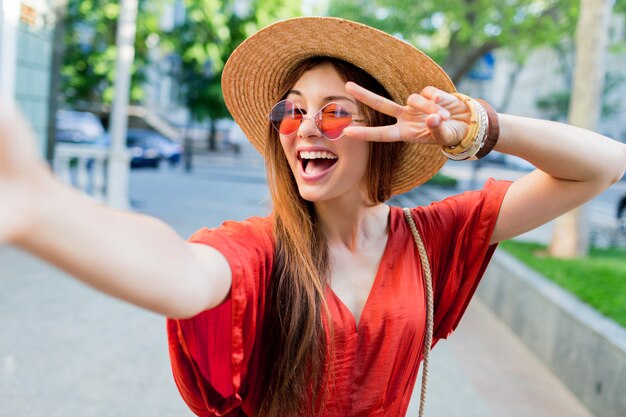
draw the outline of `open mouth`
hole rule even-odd
[[[338,159],[337,155],[327,151],[300,151],[298,154],[298,158],[302,166],[303,172],[307,175],[314,176],[323,173],[328,170],[337,163]]]

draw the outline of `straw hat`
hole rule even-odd
[[[225,102],[231,114],[256,149],[263,155],[269,126],[267,115],[279,97],[279,86],[288,73],[301,61],[314,56],[327,56],[341,59],[361,68],[378,80],[388,91],[395,102],[404,105],[409,95],[420,91],[426,86],[431,85],[449,92],[457,91],[448,75],[429,57],[411,45],[381,31],[359,23],[333,17],[301,17],[278,22],[259,31],[244,41],[232,54],[225,65],[222,77],[222,86]],[[438,146],[418,144],[407,144],[399,158],[393,180],[393,194],[399,194],[427,181],[442,167],[446,160]]]

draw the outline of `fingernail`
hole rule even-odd
[[[435,114],[434,117],[432,117],[431,127],[436,127],[440,125],[441,119],[439,115],[437,114]]]
[[[447,119],[448,118],[452,115],[450,113],[447,109],[443,108],[440,108],[437,112],[440,116]]]

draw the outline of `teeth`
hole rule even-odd
[[[303,159],[322,159],[320,158],[329,159],[335,159],[339,158],[335,155],[329,152],[325,151],[301,151],[299,156]]]

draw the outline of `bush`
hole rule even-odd
[[[455,178],[447,176],[441,173],[438,173],[429,180],[424,184],[435,186],[444,187],[456,187],[458,182]]]
[[[501,247],[538,272],[568,291],[606,316],[626,327],[626,249],[617,248],[609,249],[592,248],[588,257],[573,259],[560,259],[547,256],[545,246],[539,244],[514,241],[506,241],[501,243]]]

